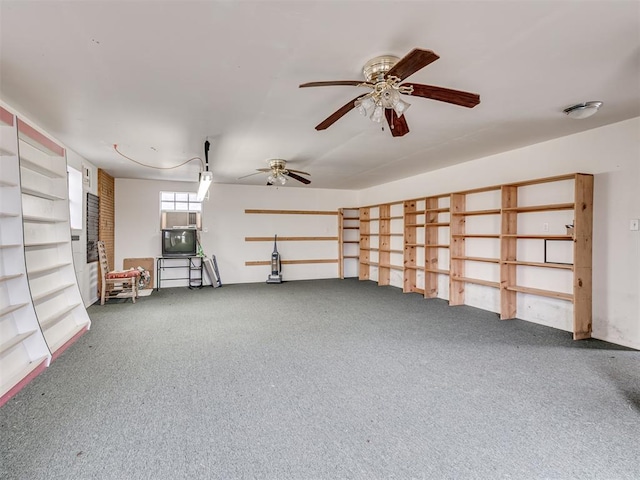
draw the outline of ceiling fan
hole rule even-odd
[[[282,159],[271,159],[266,161],[269,164],[269,168],[264,168],[256,169],[257,172],[238,178],[240,179],[255,175],[259,173],[269,173],[267,180],[267,185],[272,185],[276,184],[285,185],[288,179],[287,177],[292,178],[306,185],[311,184],[310,180],[301,176],[300,174],[305,175],[310,175],[310,173],[286,168],[286,161]]]
[[[370,88],[372,92],[355,97],[316,126],[316,130],[323,130],[329,127],[352,109],[357,108],[361,114],[369,116],[372,121],[380,123],[385,116],[393,137],[405,136],[409,130],[404,114],[409,105],[399,95],[408,95],[432,99],[471,108],[480,103],[480,95],[472,93],[435,86],[413,83],[400,83],[405,79],[439,58],[433,51],[415,48],[401,59],[391,55],[378,56],[367,62],[362,69],[366,81],[356,80],[324,81],[301,84],[300,88],[324,86],[353,86]]]

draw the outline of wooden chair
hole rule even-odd
[[[138,294],[138,285],[140,273],[137,269],[126,270],[122,271],[110,271],[104,243],[103,241],[97,241],[101,278],[101,305],[104,305],[105,299],[112,298],[131,298],[134,304]]]

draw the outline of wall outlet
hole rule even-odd
[[[630,230],[633,231],[638,231],[640,227],[640,220],[638,219],[631,219],[630,222]]]

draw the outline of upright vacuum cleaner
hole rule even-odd
[[[271,256],[271,273],[268,277],[266,284],[277,284],[282,283],[281,264],[280,254],[277,249],[277,235],[275,235],[274,240],[274,248],[273,252]]]

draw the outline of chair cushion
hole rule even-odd
[[[106,276],[107,279],[128,278],[139,277],[141,273],[137,270],[131,269],[133,270],[121,271],[115,271],[109,272]]]

